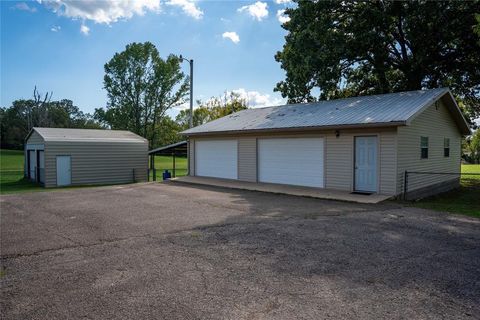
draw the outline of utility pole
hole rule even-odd
[[[190,111],[189,128],[192,128],[193,126],[193,59],[187,59],[180,55],[179,58],[181,61],[185,61],[189,62],[190,70]]]

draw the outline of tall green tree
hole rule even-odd
[[[473,134],[465,139],[462,143],[463,155],[462,157],[468,162],[477,164],[480,163],[480,129],[477,129]]]
[[[108,95],[108,101],[106,110],[102,108],[96,109],[95,118],[113,129],[123,129],[130,130],[144,137],[150,141],[150,147],[156,139],[156,127],[160,125],[166,111],[185,102],[185,98],[189,90],[188,79],[181,70],[179,58],[174,55],[170,55],[165,59],[161,58],[158,51],[151,42],[133,43],[126,46],[125,50],[115,54],[111,60],[105,64],[104,86]]]
[[[282,25],[287,32],[283,49],[274,56],[286,73],[286,78],[278,83],[275,89],[291,102],[300,102],[349,96],[443,87],[450,87],[455,95],[464,102],[469,118],[480,116],[480,44],[479,37],[474,30],[479,30],[475,14],[480,13],[480,1],[389,1],[385,0],[357,1],[316,1],[296,0],[296,8],[287,9],[286,13],[291,19]]]
[[[193,126],[197,126],[239,111],[247,109],[248,107],[246,99],[241,98],[239,94],[231,91],[229,94],[225,93],[224,97],[213,97],[205,102],[197,101],[197,108],[194,109],[193,114]],[[176,118],[176,121],[184,131],[189,127],[190,109],[186,109],[180,111]]]
[[[182,129],[179,124],[170,117],[166,116],[161,119],[160,124],[156,128],[157,132],[155,135],[155,139],[152,143],[152,148],[154,148],[171,144],[184,140],[186,138],[179,134]]]

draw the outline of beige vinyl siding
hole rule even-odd
[[[438,110],[434,104],[430,105],[427,109],[415,118],[410,125],[398,128],[398,146],[397,193],[403,192],[403,178],[405,170],[411,171],[428,172],[460,172],[461,140],[461,135],[458,128],[446,106],[440,100],[437,102]],[[412,175],[409,175],[409,191],[430,185],[450,180],[456,176],[443,175]],[[421,159],[420,140],[422,136],[428,137],[429,142],[428,159]],[[444,138],[450,138],[450,157],[444,157]]]
[[[35,131],[33,131],[29,138],[28,137],[27,144],[44,144],[44,139]]]
[[[257,142],[256,138],[238,138],[238,179],[244,181],[257,182]]]
[[[325,170],[325,187],[329,189],[347,190],[349,191],[353,190],[353,152],[354,136],[352,133],[340,132],[340,136],[336,138],[335,134],[330,132],[326,136],[325,155],[326,153]]]
[[[189,139],[188,148],[188,152],[189,170],[189,175],[191,176],[195,176],[195,140],[193,139]]]
[[[377,167],[378,189],[380,194],[395,195],[396,150],[396,129],[388,129],[340,130],[340,136],[338,137],[333,133],[326,134],[326,165],[325,169],[326,181],[325,188],[349,191],[354,191],[354,148],[356,136],[376,136],[378,145],[377,150],[378,163]]]
[[[397,135],[396,131],[385,131],[380,134],[379,139],[380,139],[379,146],[380,172],[379,188],[381,194],[396,195],[396,186],[397,156]]]
[[[239,169],[239,179],[246,181],[256,181],[257,169],[257,153],[256,142],[258,139],[276,137],[280,138],[303,137],[321,137],[325,139],[325,188],[349,191],[353,191],[354,146],[354,136],[375,135],[378,137],[378,171],[379,187],[380,193],[391,195],[395,195],[396,175],[396,128],[377,128],[375,129],[350,129],[340,130],[340,136],[337,138],[334,130],[322,131],[299,132],[258,134],[245,132],[245,134],[232,136],[227,135],[203,137],[195,137],[195,139],[238,139],[239,143],[238,163]]]
[[[128,183],[136,181],[147,181],[148,155],[148,143],[122,142],[47,142],[45,148],[46,187],[52,187],[56,186],[56,156],[64,155],[71,156],[71,179],[72,185],[97,184],[105,184]]]

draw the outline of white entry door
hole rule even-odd
[[[56,157],[57,179],[57,186],[66,186],[71,184],[71,157],[69,156],[58,156]]]
[[[269,139],[258,139],[258,181],[263,182],[324,188],[324,142],[323,138],[273,138]]]
[[[213,177],[229,179],[238,179],[238,165],[237,167],[238,144],[237,140],[207,140],[201,141],[195,141],[195,159],[196,165],[195,172],[195,176]]]
[[[364,137],[355,137],[355,191],[376,192],[377,190],[377,136],[366,136]]]

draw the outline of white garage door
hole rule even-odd
[[[196,170],[195,174],[198,176],[223,178],[230,179],[238,179],[237,168],[237,140],[207,140],[205,141],[195,141],[195,154]]]
[[[283,139],[258,139],[258,178],[260,182],[264,182],[314,187],[324,187],[324,142],[322,138],[287,138]]]

